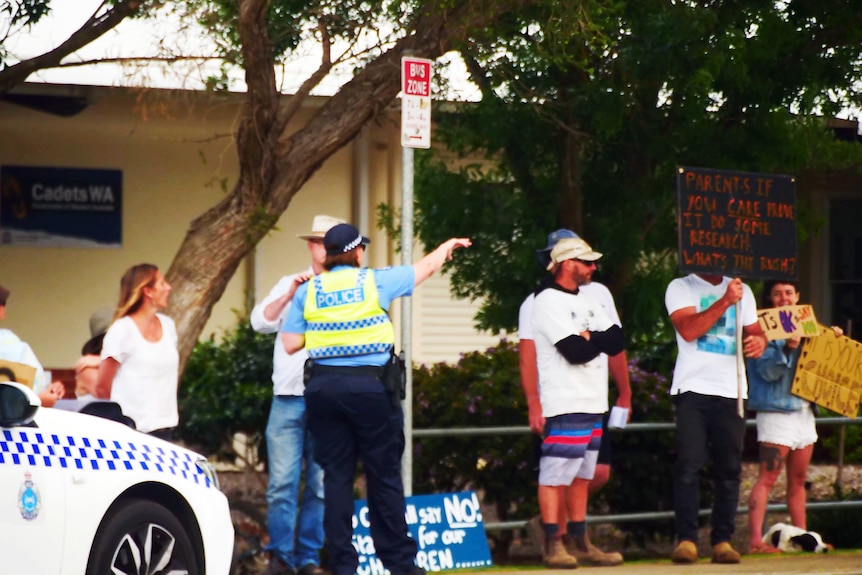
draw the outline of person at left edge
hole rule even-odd
[[[308,430],[304,397],[303,368],[307,355],[304,348],[293,354],[286,353],[280,340],[277,336],[274,341],[272,382],[273,398],[266,430],[269,475],[267,493],[267,527],[270,540],[267,547],[269,558],[266,575],[289,575],[298,571],[299,575],[320,575],[320,551],[324,544],[323,521],[323,471],[313,460],[313,442]],[[286,319],[297,284],[295,280],[299,274],[292,274],[281,278],[264,299],[253,308],[250,319],[253,330],[262,333],[277,333]],[[322,274],[326,255],[322,238],[330,228],[344,221],[327,215],[317,215],[313,218],[310,233],[298,237],[305,240],[312,264],[302,274]],[[305,469],[304,480],[300,489],[303,464]]]
[[[281,336],[286,351],[293,354],[304,346],[309,354],[310,370],[305,392],[308,423],[314,442],[314,458],[324,468],[324,529],[327,543],[328,567],[333,575],[355,575],[359,557],[352,543],[354,502],[354,479],[358,460],[362,461],[366,479],[370,529],[377,556],[392,575],[422,575],[425,571],[414,564],[417,549],[416,542],[409,536],[405,516],[405,501],[400,466],[404,447],[403,414],[400,402],[387,393],[381,380],[383,369],[393,350],[394,331],[387,314],[391,302],[398,297],[410,295],[415,287],[439,270],[455,249],[472,245],[469,238],[450,238],[414,265],[377,269],[362,268],[362,262],[368,240],[351,224],[340,224],[329,230],[323,239],[327,255],[324,266],[326,272],[297,287]]]

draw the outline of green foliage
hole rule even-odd
[[[672,487],[675,444],[673,430],[663,430],[631,432],[611,430],[612,450],[612,471],[609,483],[590,499],[590,513],[610,513],[615,514],[673,510]],[[632,394],[632,423],[665,423],[674,421],[673,405],[668,392],[670,385],[668,378],[662,374],[644,370],[633,360],[629,366]],[[660,534],[673,537],[672,521],[651,521],[627,522],[619,526],[629,538],[641,545]],[[708,495],[711,490],[707,482],[702,485],[702,492]]]
[[[839,460],[841,426],[821,426],[818,430],[819,440],[816,445],[814,458],[826,460],[833,463]],[[843,425],[844,432],[843,461],[847,464],[862,464],[862,428],[858,425]],[[840,417],[840,415],[824,409],[824,417]]]
[[[379,33],[381,22],[396,22],[407,27],[414,18],[412,2],[384,2],[380,0],[274,0],[268,3],[265,16],[268,35],[272,42],[273,64],[291,55],[305,42],[319,44],[341,40],[345,46],[356,41],[362,33],[374,30]],[[217,55],[232,64],[243,65],[239,33],[236,26],[241,3],[231,0],[188,0],[186,4],[197,19],[198,23],[211,32],[211,38],[217,43]],[[378,54],[378,49],[364,57],[372,57]],[[334,50],[333,57],[339,56]]]
[[[9,54],[5,40],[17,33],[30,28],[50,12],[50,0],[0,0],[0,15],[3,21],[3,27],[0,31],[0,52],[0,69],[6,68],[6,60]]]
[[[429,438],[416,439],[414,443],[414,493],[437,493],[473,489],[481,493],[485,504],[493,505],[500,520],[526,518],[536,513],[536,475],[531,435],[525,434]],[[419,429],[426,428],[517,426],[525,425],[527,411],[519,376],[517,346],[504,340],[500,344],[483,352],[466,353],[456,365],[440,364],[416,367],[413,373],[414,397],[414,426]],[[495,550],[507,550],[513,533],[505,531],[490,535],[495,538]]]
[[[538,1],[495,25],[495,41],[460,47],[473,81],[482,90],[480,103],[435,108],[435,139],[446,151],[417,152],[417,232],[427,249],[448,237],[468,235],[478,241],[455,260],[450,271],[456,295],[484,300],[475,322],[483,329],[506,330],[515,327],[519,302],[544,273],[534,262],[533,251],[543,246],[547,232],[560,227],[573,228],[604,254],[596,280],[606,283],[617,298],[631,350],[651,354],[673,341],[661,300],[668,280],[675,275],[677,242],[674,177],[677,165],[782,173],[860,165],[862,146],[838,142],[819,116],[860,102],[862,67],[862,27],[855,25],[857,11],[842,0],[813,3],[736,2],[681,3],[620,1],[572,4]],[[814,214],[802,212],[800,238],[807,237],[822,225]]]
[[[862,519],[862,508],[857,507],[849,508],[823,509],[809,511],[807,515],[807,528],[820,534],[824,542],[828,542],[839,549],[858,549],[862,544],[862,537],[858,528]],[[854,490],[845,493],[836,485],[834,501],[858,501],[862,498],[862,494]]]
[[[274,335],[255,333],[247,319],[241,317],[236,326],[230,329],[218,344],[213,338],[195,345],[182,377],[179,393],[180,424],[177,430],[178,438],[205,453],[220,457],[235,457],[230,446],[235,432],[245,432],[258,447],[259,459],[265,460],[266,452],[262,447],[272,394],[272,359]]]

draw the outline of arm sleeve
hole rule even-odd
[[[692,296],[691,291],[687,289],[683,278],[678,278],[671,281],[666,290],[665,297],[665,304],[668,314],[671,315],[676,311],[688,307],[693,307],[697,308],[697,303]]]
[[[304,316],[304,310],[308,287],[308,282],[298,286],[290,306],[289,307],[287,316],[281,325],[280,332],[303,334],[306,332],[306,322]]]
[[[520,307],[519,311],[518,326],[518,334],[520,340],[533,340],[532,316],[533,304],[535,296],[531,294],[524,301]]]
[[[272,288],[267,296],[253,308],[250,317],[250,323],[255,331],[261,333],[274,333],[278,331],[282,323],[286,317],[291,304],[289,302],[280,316],[272,321],[267,320],[264,314],[265,308],[271,303],[283,295],[287,292],[294,277],[294,275],[284,277]]]
[[[602,331],[590,331],[590,341],[599,351],[611,356],[616,355],[624,349],[625,343],[622,328],[618,325],[612,325],[609,329]]]
[[[374,269],[375,285],[376,283],[381,308],[388,312],[393,300],[399,297],[412,295],[414,287],[415,271],[413,266],[394,266],[394,267]]]
[[[742,320],[742,326],[748,326],[758,323],[756,300],[751,289],[747,284],[743,284],[743,293],[741,310]]]
[[[556,348],[570,364],[576,365],[586,363],[597,357],[602,352],[591,342],[578,335],[572,334],[554,344]]]
[[[128,347],[129,337],[127,337],[127,332],[126,327],[129,321],[125,317],[119,319],[112,324],[108,330],[103,341],[101,356],[102,360],[112,358],[121,364],[125,361],[128,355]]]

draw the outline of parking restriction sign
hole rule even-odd
[[[401,121],[402,131],[402,146],[414,148],[430,148],[431,119],[431,90],[432,60],[407,57],[402,57],[402,117]]]

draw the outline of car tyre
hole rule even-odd
[[[96,533],[87,566],[87,575],[103,575],[109,573],[116,575],[172,574],[201,575],[202,571],[196,558],[191,540],[181,522],[165,507],[157,503],[141,499],[132,499],[121,504],[104,519]]]

